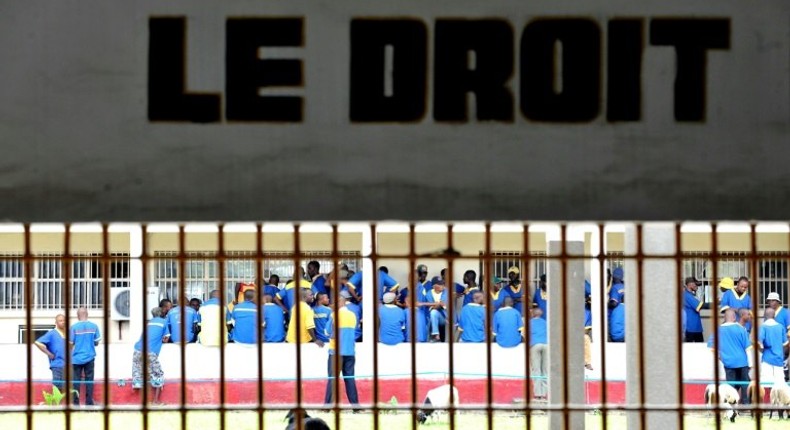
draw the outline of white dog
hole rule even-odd
[[[424,400],[423,407],[422,409],[418,411],[418,421],[422,424],[426,422],[429,417],[433,414],[435,410],[448,408],[450,404],[450,394],[452,391],[453,401],[457,405],[460,400],[457,388],[452,387],[448,384],[446,384],[429,390]]]
[[[729,384],[719,384],[718,387],[714,384],[708,384],[705,390],[704,399],[706,404],[712,409],[718,400],[719,408],[725,411],[725,415],[731,422],[735,422],[735,418],[738,414],[734,407],[740,400],[739,392]]]

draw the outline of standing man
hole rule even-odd
[[[474,302],[474,294],[481,290],[476,281],[476,272],[473,270],[468,270],[464,273],[463,280],[465,285],[464,294],[463,306],[465,306],[473,302]]]
[[[775,321],[787,330],[790,331],[790,314],[787,309],[782,306],[781,298],[777,292],[772,292],[767,296],[766,301],[769,307],[773,309],[775,313]]]
[[[79,397],[81,394],[81,386],[86,385],[85,390],[84,405],[94,405],[93,393],[94,391],[94,364],[96,353],[95,348],[98,344],[101,338],[99,327],[92,322],[88,321],[88,312],[86,308],[80,307],[77,312],[78,322],[71,327],[69,337],[72,348],[72,366],[75,388],[79,394],[73,398],[73,405],[79,405]]]
[[[248,344],[254,344],[258,342],[258,307],[255,302],[256,290],[248,290],[244,292],[244,302],[238,303],[233,309],[231,315],[231,320],[234,326],[232,333],[232,338],[235,343]]]
[[[356,315],[345,307],[347,299],[343,294],[338,296],[338,328],[337,345],[333,335],[334,321],[330,321],[327,327],[327,334],[330,339],[327,370],[328,378],[325,396],[325,404],[329,405],[333,402],[335,374],[334,369],[335,365],[334,355],[339,353],[339,365],[343,378],[348,401],[354,406],[358,406],[359,400],[355,380],[355,329],[357,325]]]
[[[685,325],[684,342],[693,342],[697,343],[704,342],[703,329],[700,312],[703,309],[708,309],[710,304],[699,301],[696,295],[698,289],[701,284],[695,277],[685,277],[684,303],[683,308],[685,319]]]
[[[203,304],[199,311],[199,323],[200,327],[199,334],[199,340],[202,345],[207,346],[218,346],[227,342],[228,338],[228,332],[230,329],[230,320],[231,314],[228,312],[226,307],[220,308],[220,290],[212,290],[209,295],[210,298]]]
[[[625,303],[621,303],[610,309],[609,320],[609,338],[610,342],[625,342],[625,329],[626,331],[625,322],[626,318],[625,313]]]
[[[745,309],[751,312],[751,300],[749,292],[748,293],[750,283],[748,278],[742,275],[738,280],[734,287],[725,291],[721,298],[720,305],[720,311],[722,312],[728,309],[733,309],[736,313],[736,315],[740,315],[740,310]],[[750,320],[746,326],[747,333],[751,331],[751,323]]]
[[[279,276],[275,274],[272,274],[263,289],[264,295],[269,295],[273,298],[279,291]]]
[[[325,332],[326,331],[326,327],[331,318],[332,310],[329,306],[329,297],[326,292],[319,292],[315,294],[315,299],[314,301],[315,305],[313,309],[314,317],[315,330],[317,338],[324,342],[330,341]]]
[[[190,341],[192,343],[196,343],[198,340],[198,335],[201,329],[201,316],[199,312],[202,302],[199,298],[192,298],[189,305],[195,312],[195,317],[197,321],[193,328],[194,335]]]
[[[415,287],[415,299],[417,302],[421,301],[421,297],[425,295],[430,288],[430,281],[427,280],[428,270],[427,265],[421,264],[415,268],[417,285]],[[399,295],[399,303],[405,304],[406,299],[410,298],[409,287],[400,288]]]
[[[725,312],[725,321],[719,328],[719,358],[723,365],[727,381],[734,382],[733,386],[741,393],[742,403],[747,398],[748,394],[747,386],[749,381],[749,367],[747,350],[751,348],[748,334],[742,326],[736,323],[736,316],[734,310],[728,308]]]
[[[406,326],[406,315],[402,309],[394,304],[396,297],[394,292],[389,292],[383,295],[383,303],[379,309],[379,342],[388,345],[395,345],[403,342],[405,338],[404,333]]]
[[[785,328],[775,321],[775,310],[772,308],[767,308],[764,313],[765,321],[759,328],[758,339],[758,348],[762,353],[760,377],[761,381],[771,382],[775,383],[780,382],[784,382],[784,354],[790,344]]]
[[[287,314],[296,304],[298,299],[300,301],[301,293],[305,290],[312,290],[312,283],[304,279],[304,271],[301,266],[299,266],[296,278],[287,283],[284,289],[277,292],[274,298],[274,302],[281,307],[286,314],[287,318],[289,319],[293,316]]]
[[[502,307],[494,314],[493,329],[493,334],[498,345],[505,348],[514,347],[520,344],[523,338],[524,322],[522,315],[513,308],[513,299],[509,296],[504,299]]]
[[[523,286],[520,277],[520,271],[518,267],[514,266],[509,268],[507,273],[508,283],[504,288],[507,292],[509,296],[513,299],[514,305],[513,304],[514,309],[521,313],[523,308],[522,304],[523,300]],[[545,296],[544,295],[542,302],[545,307]],[[545,287],[542,290],[545,295]],[[546,282],[541,282],[544,286]]]
[[[542,311],[539,307],[532,310],[532,317],[530,321],[530,337],[529,341],[530,347],[530,365],[531,375],[534,385],[534,397],[538,400],[543,400],[547,399],[548,389],[548,383],[547,378],[549,365],[548,360],[549,356],[548,352],[547,335],[547,321],[541,317]]]
[[[312,289],[317,299],[319,294],[326,294],[327,292],[325,285],[326,283],[326,276],[320,273],[320,262],[313,260],[308,263],[307,268],[307,275],[312,285]],[[316,305],[319,305],[318,300],[315,301]]]
[[[263,326],[265,330],[264,339],[265,342],[284,342],[286,334],[285,329],[285,320],[284,315],[280,308],[272,302],[272,296],[267,294],[263,296],[263,304],[262,308],[263,316]]]
[[[173,343],[185,342],[186,343],[192,342],[195,337],[200,321],[197,313],[192,306],[181,306],[180,303],[176,303],[174,307],[167,313],[167,319],[169,327],[170,339]],[[184,332],[184,339],[181,338],[181,324],[182,312],[184,312],[185,321]]]
[[[536,289],[534,295],[533,294],[532,306],[541,309],[541,318],[546,319],[548,310],[547,306],[547,302],[548,296],[547,291],[546,274],[541,274],[539,280],[539,288]],[[510,273],[507,275],[510,276]]]
[[[35,342],[36,347],[48,357],[52,374],[52,380],[53,386],[57,387],[62,393],[65,393],[65,383],[64,372],[66,348],[65,335],[65,315],[60,314],[56,316],[56,327],[37,339]]]
[[[456,339],[466,343],[480,343],[485,342],[486,313],[483,305],[484,297],[483,293],[479,289],[470,294],[473,301],[462,308],[460,314],[457,331]]]
[[[158,358],[162,345],[170,335],[167,322],[162,316],[161,308],[156,307],[151,310],[153,319],[149,320],[146,327],[147,347],[148,377],[151,385],[154,389],[153,400],[153,404],[161,404],[160,399],[161,391],[164,381],[164,374]],[[132,377],[132,388],[136,390],[142,388],[144,382],[143,367],[144,363],[143,354],[143,337],[142,336],[134,346]]]
[[[291,310],[292,321],[289,323],[286,339],[287,343],[305,343],[312,342],[316,343],[319,347],[323,347],[324,342],[317,338],[315,331],[314,312],[310,305],[313,301],[314,297],[311,289],[303,289],[302,287],[301,292],[300,301],[297,306],[300,306],[299,312],[300,324],[297,324],[296,315],[296,305]],[[297,335],[297,325],[299,325],[299,331]]]

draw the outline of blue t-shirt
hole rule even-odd
[[[621,282],[613,284],[609,292],[609,300],[615,300],[618,304],[623,302],[625,290],[625,285]]]
[[[491,292],[489,297],[490,303],[490,308],[493,317],[496,312],[502,305],[505,298],[509,296],[509,294],[506,289],[501,289],[495,293]]]
[[[611,340],[615,342],[623,342],[625,339],[625,305],[621,303],[611,310],[609,317],[609,332]]]
[[[782,367],[784,364],[784,357],[783,348],[788,342],[787,332],[779,323],[773,320],[767,320],[760,326],[758,336],[758,342],[763,345],[762,361],[773,366]]]
[[[234,342],[250,344],[257,343],[258,336],[257,323],[258,308],[253,301],[245,301],[236,305],[233,309],[232,314],[232,318],[234,322],[234,328],[232,332],[232,338]]]
[[[590,297],[591,295],[591,283],[587,280],[584,281],[585,299],[586,299]]]
[[[268,284],[264,286],[264,295],[269,295],[273,297],[275,297],[280,291],[279,287],[275,285]]]
[[[425,319],[422,312],[418,311],[415,315],[415,326],[416,342],[426,342],[428,337],[427,321]],[[405,338],[406,342],[411,342],[411,333],[412,319],[410,309],[405,309],[404,312],[406,323]]]
[[[530,321],[530,347],[536,344],[547,344],[547,321],[542,318],[531,318]]]
[[[328,342],[329,340],[325,333],[326,326],[331,318],[332,309],[326,306],[322,305],[318,305],[314,307],[314,315],[315,331],[316,337],[320,340],[324,342]]]
[[[429,279],[422,283],[418,281],[417,282],[416,290],[415,294],[417,301],[420,301],[426,291],[430,290],[432,288],[432,284]],[[402,287],[399,291],[398,299],[400,303],[404,303],[406,298],[410,297],[409,288],[407,287]]]
[[[735,290],[731,289],[724,292],[720,302],[720,311],[723,311],[727,309],[733,309],[736,313],[736,315],[739,319],[739,313],[740,309],[747,309],[751,311],[751,298],[747,291],[743,295],[739,296]],[[750,321],[745,326],[746,332],[750,332],[752,326]]]
[[[482,305],[474,303],[470,303],[469,305],[464,305],[460,312],[459,325],[461,332],[461,340],[464,342],[473,342],[477,343],[485,341],[485,307]]]
[[[264,336],[265,342],[284,342],[286,337],[285,324],[285,315],[280,307],[273,303],[267,303],[262,306],[264,321]]]
[[[503,289],[513,298],[514,302],[514,308],[521,314],[523,307],[523,303],[524,289],[523,284],[519,284],[518,289],[508,283]],[[545,299],[542,304],[545,307]],[[545,308],[544,312],[545,315]]]
[[[750,347],[750,342],[745,328],[738,324],[730,322],[722,324],[719,328],[719,355],[723,365],[726,368],[742,368],[748,366],[748,358],[746,350]]]
[[[312,284],[312,289],[315,294],[321,293],[326,294],[327,290],[325,285],[326,283],[326,277],[320,274],[313,279]]]
[[[476,291],[481,291],[479,287],[477,285],[476,287],[465,290],[465,294],[463,300],[463,305],[461,306],[465,306],[473,302],[473,297]]]
[[[776,310],[775,317],[776,322],[783,326],[786,330],[790,330],[790,311],[783,307],[780,307]]]
[[[296,302],[295,290],[297,289],[295,281],[292,281],[287,283],[284,289],[278,291],[275,295],[280,298],[286,309],[291,310]],[[312,284],[304,279],[299,279],[299,289],[312,289]]]
[[[592,314],[590,309],[589,309],[585,306],[584,312],[585,316],[584,323],[584,328],[587,329],[591,329],[592,327]]]
[[[700,302],[694,294],[688,290],[684,290],[684,301],[685,327],[685,331],[691,333],[703,333],[703,327],[700,315],[700,309],[703,307],[704,303]]]
[[[50,359],[50,368],[63,368],[65,364],[66,344],[64,334],[62,334],[56,329],[52,329],[37,339],[36,342],[45,346],[55,357],[54,359]]]
[[[182,306],[175,306],[167,314],[167,322],[169,326],[169,331],[171,335],[171,342],[176,343],[181,342],[181,333],[180,329],[181,325],[181,312]],[[191,342],[194,338],[194,324],[199,323],[198,314],[192,307],[187,306],[185,314],[186,321],[186,325],[184,328],[186,342]]]
[[[537,288],[533,296],[533,304],[542,310],[541,318],[547,319],[548,313],[547,301],[548,297],[548,293],[541,288]]]
[[[391,304],[380,305],[379,312],[380,325],[379,332],[379,342],[388,345],[395,345],[404,341],[404,330],[406,326],[405,314],[403,309]]]
[[[388,274],[382,271],[378,271],[378,300],[381,301],[385,292],[395,292],[399,287],[399,283]],[[356,272],[347,282],[345,289],[351,288],[355,290],[358,296],[362,297],[363,285],[363,271]]]
[[[159,355],[163,342],[163,337],[170,334],[167,321],[163,318],[159,317],[155,317],[148,321],[146,326],[147,346],[147,352]],[[134,350],[142,352],[143,348],[142,345],[143,337],[142,334],[138,341],[134,346]]]
[[[95,345],[101,338],[99,327],[95,324],[89,321],[79,321],[70,328],[70,343],[73,344],[72,357],[72,364],[77,365],[85,364],[93,360],[96,356]]]
[[[513,347],[519,345],[522,339],[523,321],[521,314],[513,308],[507,307],[503,307],[496,311],[494,318],[493,330],[497,344],[503,347]]]
[[[339,348],[339,352],[341,356],[355,356],[355,333],[356,329],[359,325],[356,314],[345,306],[338,310],[338,314],[339,318],[338,323],[339,332],[338,336]],[[327,325],[325,335],[330,339],[329,344],[329,355],[335,354],[337,348],[333,337],[334,323],[332,317]]]
[[[350,311],[354,313],[356,318],[355,337],[356,341],[357,340],[361,339],[362,335],[362,329],[360,323],[362,319],[362,309],[360,305],[355,303],[347,302],[345,307]],[[340,355],[345,355],[344,353]]]

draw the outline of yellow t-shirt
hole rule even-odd
[[[307,343],[311,341],[311,337],[308,330],[315,328],[314,317],[314,313],[311,307],[304,302],[299,301],[301,323],[298,343]],[[289,324],[286,340],[289,343],[297,343],[296,336],[296,311],[295,306],[292,307],[290,312],[291,320]]]

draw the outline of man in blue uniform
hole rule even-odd
[[[325,335],[326,326],[331,318],[332,310],[329,306],[329,298],[327,294],[320,292],[316,294],[314,310],[315,335],[318,339],[324,342],[328,342],[329,338]]]
[[[200,321],[199,320],[198,313],[190,306],[184,307],[177,303],[167,314],[167,320],[169,327],[170,337],[170,341],[174,343],[178,343],[182,341],[181,334],[182,310],[183,310],[186,323],[184,327],[185,339],[184,341],[188,343],[193,341],[195,337],[195,331]]]
[[[404,306],[404,317],[406,322],[405,327],[405,342],[411,342],[412,338],[412,325],[414,322],[415,342],[427,342],[428,336],[427,322],[420,308],[416,306],[411,306],[411,298],[407,296],[403,304]]]
[[[683,297],[683,310],[685,318],[685,325],[684,342],[696,342],[694,343],[704,342],[703,328],[700,311],[709,308],[709,304],[701,302],[696,295],[701,282],[694,277],[686,277],[684,283],[685,287]]]
[[[363,272],[359,271],[349,278],[345,285],[352,297],[352,301],[358,304],[362,304],[363,286]],[[377,282],[378,288],[377,297],[380,302],[386,292],[397,292],[399,288],[399,283],[385,272],[380,270],[379,269]]]
[[[547,398],[548,390],[548,383],[547,379],[549,367],[548,357],[547,332],[547,323],[546,319],[542,318],[542,311],[539,307],[532,310],[532,317],[530,321],[530,337],[529,341],[530,349],[530,364],[531,376],[534,381],[534,395],[535,399],[542,400]]]
[[[547,303],[548,295],[547,290],[546,275],[542,274],[539,279],[540,279],[538,288],[536,289],[534,293],[532,302],[532,306],[541,309],[541,318],[547,319],[548,311]],[[508,291],[509,295],[511,293]]]
[[[735,285],[733,289],[727,289],[721,297],[720,304],[720,311],[724,311],[727,309],[733,309],[738,316],[741,309],[748,309],[751,313],[751,300],[749,292],[748,293],[750,283],[748,277],[740,277]],[[748,322],[745,327],[748,333],[751,331],[751,322]]]
[[[146,326],[147,356],[148,379],[151,385],[154,389],[153,400],[153,404],[160,404],[160,396],[164,381],[164,374],[160,363],[158,359],[163,342],[167,340],[170,335],[167,322],[162,316],[161,308],[156,307],[151,310],[153,319],[149,320]],[[143,385],[145,378],[143,371],[144,362],[143,355],[143,335],[134,346],[132,374],[132,389],[141,389]]]
[[[610,309],[609,320],[609,340],[612,342],[625,342],[625,303],[621,303]]]
[[[347,299],[341,292],[338,299],[338,332],[337,341],[333,335],[334,327],[334,322],[330,320],[325,334],[330,338],[328,360],[327,364],[328,378],[325,396],[325,404],[330,405],[333,401],[335,376],[335,354],[339,355],[338,359],[339,369],[342,374],[348,401],[355,406],[359,405],[358,395],[354,377],[355,373],[355,330],[358,324],[355,313],[349,310],[346,306]]]
[[[320,273],[320,262],[313,260],[308,263],[307,268],[307,274],[310,281],[312,285],[313,292],[316,298],[319,293],[326,294],[327,290],[325,285],[327,280],[326,276]],[[318,300],[314,300],[314,306],[319,305]]]
[[[272,274],[269,279],[268,283],[264,284],[263,293],[265,295],[270,295],[273,299],[280,290],[279,287],[279,276],[275,274]]]
[[[784,354],[789,345],[787,333],[786,329],[776,322],[775,317],[775,310],[771,308],[767,308],[764,313],[765,321],[759,328],[758,339],[758,346],[762,354],[760,379],[762,381],[775,383],[784,381]]]
[[[66,348],[65,335],[65,315],[60,314],[55,317],[56,324],[54,329],[50,330],[35,341],[35,346],[48,357],[52,374],[52,384],[56,387],[63,393],[65,392],[65,383],[64,372]]]
[[[463,296],[465,291],[465,286],[459,283],[455,282],[453,286],[454,293],[453,297],[457,298]],[[443,268],[440,273],[441,279],[445,280],[445,285],[448,286],[449,284],[449,279],[447,279],[447,268]]]
[[[456,340],[468,343],[479,343],[485,341],[486,312],[483,304],[484,300],[484,296],[481,291],[477,290],[471,293],[473,302],[463,306],[461,310],[458,325]]]
[[[354,313],[356,317],[355,338],[356,341],[362,341],[363,332],[362,331],[362,319],[363,317],[361,303],[354,303],[351,293],[348,291],[340,291],[339,297],[345,299],[345,307],[350,311]]]
[[[231,313],[231,320],[234,327],[231,335],[234,342],[245,344],[254,344],[258,342],[258,307],[255,303],[256,290],[248,290],[244,292],[244,302],[237,304],[233,309]]]
[[[264,295],[263,300],[264,302],[262,308],[263,315],[264,339],[265,342],[284,342],[286,337],[285,326],[285,317],[280,307],[279,307],[273,303],[273,297],[270,295]]]
[[[498,345],[505,348],[518,346],[522,340],[524,328],[524,320],[521,314],[513,308],[513,299],[509,296],[504,299],[502,307],[494,314],[493,329],[493,334]]]
[[[389,292],[384,295],[383,302],[379,309],[379,342],[388,345],[395,345],[403,342],[405,338],[404,331],[406,327],[406,315],[402,309],[394,304],[396,297],[395,293]]]
[[[441,342],[440,330],[446,325],[447,316],[446,311],[448,296],[445,286],[445,280],[437,276],[431,280],[432,287],[430,291],[426,293],[424,298],[423,307],[429,311],[429,324],[431,337],[430,342]]]
[[[624,295],[625,291],[624,280],[624,271],[622,267],[618,267],[613,270],[612,275],[612,285],[608,293],[610,305],[609,306],[610,309],[614,309],[617,305],[624,302]]]
[[[725,321],[719,328],[719,358],[723,365],[727,381],[737,383],[732,385],[741,392],[741,403],[747,399],[748,394],[747,385],[749,381],[749,367],[747,350],[751,348],[749,337],[745,329],[740,325],[736,323],[736,318],[734,310],[727,309],[724,316]]]
[[[523,285],[520,278],[520,271],[518,267],[514,266],[509,268],[507,273],[508,283],[504,288],[508,294],[513,299],[514,305],[513,304],[514,309],[521,313],[523,312],[523,305],[522,307],[524,293],[523,289]]]
[[[503,289],[501,283],[497,282],[493,282],[491,285],[491,288],[489,292],[489,303],[491,315],[492,319],[498,309],[502,307],[505,298],[509,297],[507,290]]]
[[[88,312],[86,308],[79,308],[77,312],[78,322],[71,327],[69,335],[70,343],[72,347],[72,367],[75,390],[80,394],[73,397],[73,405],[79,405],[79,397],[81,394],[81,386],[86,385],[85,390],[84,405],[94,405],[93,393],[94,391],[94,364],[96,353],[95,348],[98,344],[101,338],[99,327],[92,322],[87,320],[88,316]]]
[[[464,273],[463,280],[465,287],[463,295],[464,296],[463,305],[464,307],[470,303],[474,302],[474,294],[479,291],[482,291],[479,286],[476,282],[476,272],[473,270],[468,270]]]
[[[416,267],[416,278],[417,284],[415,287],[415,299],[418,303],[424,295],[431,289],[430,281],[427,280],[428,270],[427,265],[421,264]],[[409,291],[409,287],[401,287],[399,290],[399,302],[403,304],[406,300],[407,297],[411,297]]]

